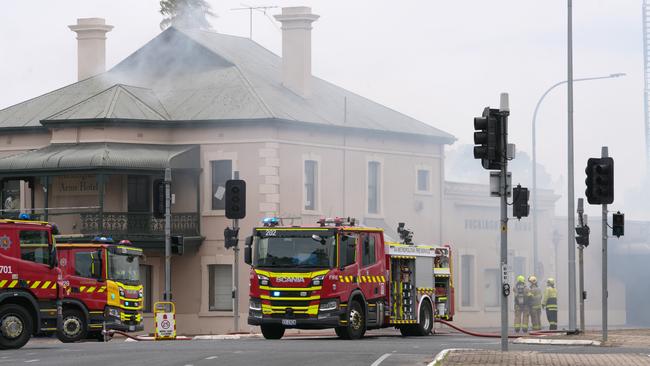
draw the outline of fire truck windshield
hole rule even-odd
[[[296,232],[289,234],[285,232],[281,236],[267,237],[257,237],[255,245],[255,258],[254,265],[258,267],[292,267],[315,268],[331,268],[335,265],[336,255],[336,246],[335,237],[329,233]]]
[[[108,279],[128,283],[135,283],[139,281],[139,256],[118,254],[110,252],[108,254]]]

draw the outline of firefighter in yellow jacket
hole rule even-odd
[[[517,282],[514,289],[514,311],[515,309],[514,329],[517,334],[521,329],[524,333],[528,333],[528,315],[529,317],[528,309],[527,300],[526,296],[529,290],[525,282],[525,278],[523,275],[517,276]]]
[[[549,323],[549,330],[557,330],[557,291],[555,287],[555,282],[553,278],[547,278],[547,286],[544,292],[542,303],[542,307],[545,307],[547,319]]]
[[[541,330],[541,323],[542,293],[537,284],[537,278],[534,276],[530,276],[528,280],[530,284],[530,288],[528,294],[528,303],[530,307],[530,316],[532,325],[532,329],[535,331]]]

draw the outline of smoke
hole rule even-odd
[[[480,161],[473,158],[473,145],[461,144],[447,151],[445,162],[445,170],[446,180],[469,183],[485,184],[489,184],[488,175],[487,171],[482,168]],[[509,169],[512,173],[512,177],[513,184],[521,184],[532,190],[532,161],[527,152],[521,151],[517,151],[515,159],[509,162]],[[541,189],[553,189],[556,185],[551,176],[547,171],[544,165],[537,163],[537,186]]]
[[[183,29],[199,29],[208,30],[212,28],[208,18],[215,18],[216,14],[211,11],[211,6],[204,0],[160,0],[160,13],[165,17],[161,22],[159,27],[163,30],[171,26]]]

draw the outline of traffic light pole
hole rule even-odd
[[[233,246],[234,254],[234,284],[233,288],[234,308],[234,332],[239,332],[239,293],[238,289],[239,283],[239,249],[238,245]],[[233,219],[233,229],[238,233],[239,223],[239,219]],[[234,171],[233,175],[234,179],[239,179],[239,171]]]
[[[501,127],[500,136],[503,148],[502,153],[499,159],[501,163],[500,188],[501,204],[501,214],[500,257],[501,267],[507,271],[507,231],[508,227],[507,206],[507,194],[508,190],[507,183],[507,121],[509,113],[508,93],[502,93],[500,99]],[[506,289],[507,282],[507,278],[502,278],[501,305],[501,351],[508,351],[508,305]]]
[[[584,284],[584,266],[583,255],[584,245],[578,245],[578,249],[579,291],[580,300],[579,302],[579,306],[580,330],[583,334],[585,330],[585,307]],[[587,217],[583,214],[584,210],[584,202],[583,198],[578,198],[578,207],[579,223],[581,227],[587,225]]]
[[[607,204],[602,204],[602,221],[601,225],[602,239],[602,336],[603,342],[607,341],[608,317],[607,318],[608,304],[608,285],[607,270],[608,272],[607,263],[608,265],[607,248],[608,241],[607,232]],[[608,147],[603,146],[601,150],[601,158],[608,158]]]

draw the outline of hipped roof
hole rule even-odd
[[[297,95],[282,85],[282,58],[249,39],[200,30],[180,30],[172,27],[166,30],[107,72],[78,82],[0,111],[0,128],[27,128],[56,123],[94,121],[103,119],[153,122],[160,121],[197,121],[278,120],[328,126],[349,127],[432,137],[443,144],[455,141],[453,136],[432,126],[367,99],[316,77],[312,77],[312,94],[307,99]]]

